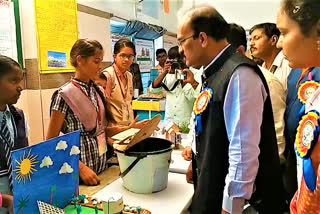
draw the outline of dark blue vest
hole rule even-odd
[[[191,207],[191,213],[207,213],[216,214],[221,213],[223,197],[223,192],[225,184],[225,178],[228,172],[229,163],[228,158],[228,153],[229,141],[227,135],[224,119],[224,111],[223,109],[225,96],[230,79],[236,68],[241,65],[252,67],[262,80],[268,94],[269,94],[268,87],[263,75],[255,63],[244,56],[235,52],[233,48],[229,47],[225,51],[205,72],[206,79],[203,80],[204,87],[209,87],[213,89],[213,100],[202,114],[202,123],[203,131],[197,138],[196,143],[197,153],[194,157],[193,162],[196,173],[194,180],[195,184],[195,191]],[[263,118],[261,129],[261,140],[259,146],[260,150],[259,161],[259,167],[255,182],[256,189],[249,202],[261,213],[275,214],[280,213],[284,206],[283,187],[280,172],[280,165],[271,102],[268,95],[264,105]]]
[[[13,150],[14,150],[29,146],[28,145],[28,140],[26,136],[25,118],[24,117],[23,111],[11,105],[9,107],[11,113],[12,113],[15,124],[16,130],[15,138],[14,142],[14,146]],[[8,168],[6,163],[5,150],[3,146],[4,145],[1,141],[0,143],[0,171]]]

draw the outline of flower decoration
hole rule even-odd
[[[310,153],[313,145],[317,139],[319,130],[319,126],[318,122],[319,116],[316,112],[311,111],[304,115],[299,123],[295,140],[295,149],[297,153],[301,158],[305,159],[309,158]]]
[[[307,81],[302,84],[301,85],[298,90],[298,97],[300,101],[304,104],[305,104],[308,98],[312,96],[319,86],[319,83],[314,81]]]
[[[212,93],[212,89],[208,88],[205,88],[200,94],[197,98],[194,104],[194,105],[193,109],[196,115],[201,114],[206,108],[211,98],[213,91]]]
[[[202,132],[202,125],[201,116],[202,112],[206,109],[208,105],[211,101],[212,96],[213,92],[211,88],[204,88],[202,92],[200,93],[195,102],[194,105],[193,109],[196,116],[195,119],[195,125],[196,123],[195,129],[196,127],[196,133],[199,134]]]

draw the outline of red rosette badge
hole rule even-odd
[[[202,113],[206,108],[209,102],[212,95],[212,89],[208,88],[205,88],[200,94],[197,98],[194,104],[194,108],[193,109],[196,115],[198,115]]]
[[[298,90],[298,97],[300,101],[304,104],[305,104],[308,98],[312,96],[319,86],[319,83],[314,81],[307,81],[302,84],[301,85]]]
[[[213,92],[211,88],[204,88],[202,92],[200,93],[195,102],[194,105],[193,109],[196,116],[195,119],[195,125],[196,123],[195,129],[196,127],[196,133],[199,134],[202,132],[202,126],[201,115],[203,111],[207,108],[208,104],[209,104],[213,94]]]
[[[319,117],[317,113],[313,112],[309,112],[305,115],[304,115],[299,123],[295,140],[295,148],[298,155],[299,156],[304,159],[307,159],[309,156],[313,145],[316,140],[318,133],[319,128],[317,127],[319,126],[318,121]]]

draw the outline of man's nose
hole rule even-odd
[[[250,40],[250,44],[249,42],[250,48],[253,46],[254,46],[254,41]]]
[[[180,55],[184,55],[184,52],[182,47],[180,45],[179,48],[179,53]]]

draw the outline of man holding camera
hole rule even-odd
[[[169,49],[168,53],[168,58],[166,62],[164,67],[164,71],[152,83],[149,89],[163,87],[167,91],[166,98],[166,114],[165,118],[169,121],[175,123],[181,129],[188,128],[189,123],[193,106],[195,99],[199,94],[201,86],[201,76],[202,72],[199,70],[188,68],[185,64],[178,50],[178,45]]]

